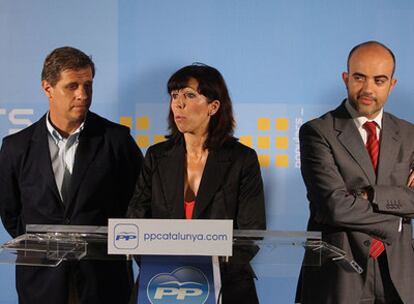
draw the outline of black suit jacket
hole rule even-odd
[[[219,148],[210,150],[204,170],[197,196],[193,213],[193,219],[234,219],[234,229],[265,229],[266,225],[263,186],[259,164],[255,151],[241,144],[234,139]],[[144,165],[137,183],[136,188],[128,209],[128,216],[134,218],[146,218],[179,219],[184,218],[184,186],[185,152],[184,140],[182,138],[177,144],[171,139],[165,142],[150,147],[146,154]],[[223,300],[234,291],[226,287],[233,284],[237,291],[239,303],[254,303],[255,294],[252,278],[253,273],[248,262],[256,253],[255,249],[235,250],[231,263],[222,267],[223,291]],[[250,280],[243,288],[242,280]],[[235,282],[239,281],[239,286]],[[254,295],[249,295],[250,291]]]
[[[344,250],[349,258],[353,259],[364,269],[366,269],[372,237],[384,242],[389,271],[393,283],[404,303],[414,303],[414,294],[412,290],[414,275],[414,251],[412,245],[412,232],[411,219],[414,215],[414,191],[406,186],[407,180],[414,162],[414,125],[385,112],[383,114],[378,167],[376,175],[367,149],[351,117],[343,104],[336,109],[303,125],[300,130],[301,162],[301,170],[306,186],[310,203],[310,215],[308,230],[322,231],[323,240]],[[365,282],[366,272],[360,274],[345,271],[342,267],[330,261],[318,267],[304,267],[298,288],[297,301],[303,303],[318,303],[347,304],[359,303]],[[352,191],[370,186],[374,196],[373,203],[356,195]],[[398,226],[403,218],[400,231]]]
[[[37,122],[18,133],[4,138],[0,156],[0,203],[1,217],[6,230],[14,237],[24,233],[26,224],[50,224],[99,225],[106,226],[108,218],[124,217],[142,162],[142,154],[136,145],[127,128],[111,122],[89,111],[84,128],[79,137],[79,143],[76,153],[68,202],[64,206],[58,191],[51,163],[45,115]],[[77,281],[79,296],[87,298],[83,303],[121,303],[127,301],[130,285],[126,262],[82,262],[76,263],[64,263],[55,269],[36,267],[18,266],[16,276],[19,298],[21,303],[66,303],[68,288],[68,272],[74,273]],[[117,288],[121,294],[120,300],[116,300]]]

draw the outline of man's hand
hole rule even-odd
[[[407,182],[407,186],[411,188],[414,188],[414,171],[411,169]]]
[[[358,190],[354,190],[353,193],[356,197],[358,197],[368,200],[368,193],[366,189],[356,189]]]

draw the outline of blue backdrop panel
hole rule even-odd
[[[385,109],[409,120],[414,120],[412,99],[414,95],[411,73],[414,63],[414,24],[412,20],[414,5],[413,1],[356,1],[302,0],[294,1],[254,0],[248,1],[226,0],[197,1],[87,0],[60,1],[50,0],[2,0],[0,4],[0,138],[25,127],[38,119],[47,109],[48,104],[40,88],[40,75],[43,59],[53,48],[65,45],[75,46],[92,55],[97,66],[92,110],[131,127],[131,132],[144,151],[149,145],[161,140],[166,133],[166,121],[169,100],[166,91],[166,81],[175,70],[193,62],[202,62],[218,68],[226,79],[233,100],[237,123],[237,135],[243,143],[255,148],[260,158],[265,185],[267,216],[270,229],[305,230],[308,212],[305,189],[301,181],[297,132],[302,123],[336,106],[347,95],[340,75],[346,68],[346,57],[351,47],[360,42],[373,39],[382,41],[393,49],[397,58],[397,84]],[[292,302],[297,272],[296,268],[279,281],[259,280],[258,289],[268,294],[261,300],[265,303],[277,298],[282,303]],[[0,265],[0,303],[16,303],[13,267]],[[7,233],[0,230],[0,242],[9,239]]]

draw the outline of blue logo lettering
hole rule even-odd
[[[129,240],[133,240],[137,238],[137,235],[135,234],[131,234],[127,232],[121,232],[117,235],[116,236],[116,240],[123,240],[127,241]]]
[[[139,230],[137,226],[133,224],[123,224],[121,223],[114,226],[114,246],[119,249],[134,249],[138,247],[138,236]]]

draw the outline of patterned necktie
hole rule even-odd
[[[363,126],[366,131],[367,131],[368,135],[366,146],[368,152],[370,156],[375,172],[377,172],[377,168],[379,152],[379,142],[377,136],[376,128],[377,124],[371,120],[371,122],[367,121]],[[385,248],[383,243],[377,239],[373,239],[370,250],[370,257],[376,258],[383,252]]]
[[[363,126],[366,131],[367,131],[368,135],[367,141],[366,143],[366,147],[371,158],[371,159],[375,172],[377,169],[379,150],[379,142],[377,138],[376,125],[376,123],[372,121],[367,121]]]

